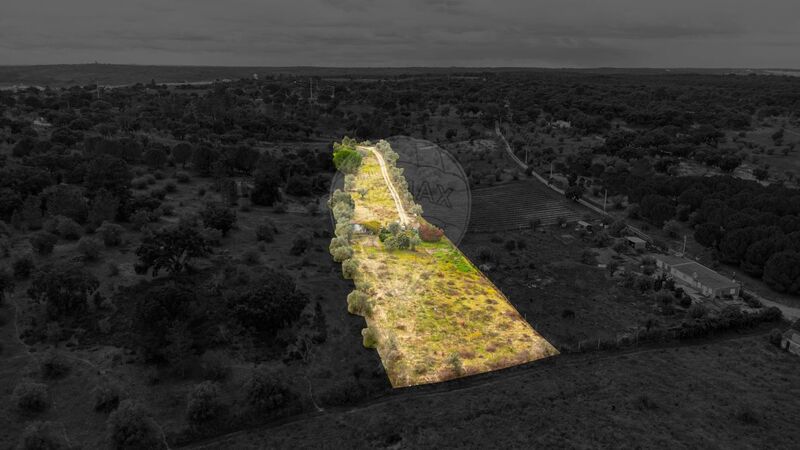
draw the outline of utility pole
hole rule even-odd
[[[551,160],[550,169],[550,178],[552,181],[553,175],[553,163]]]
[[[687,239],[686,235],[684,235],[684,239],[682,251],[682,254],[685,255]]]
[[[603,210],[604,214],[606,212],[607,196],[607,189],[605,189],[604,199],[603,206]]]

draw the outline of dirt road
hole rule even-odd
[[[391,180],[382,155],[373,147],[361,147],[372,151],[379,163],[381,170],[383,176],[392,197],[395,203],[398,212],[399,222],[404,228],[411,224],[411,221],[403,206],[401,199]]]

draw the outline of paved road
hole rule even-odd
[[[361,147],[372,151],[379,163],[381,170],[383,176],[392,197],[395,203],[398,214],[400,224],[405,227],[412,223],[403,206],[401,199],[389,176],[383,156],[373,147]]]

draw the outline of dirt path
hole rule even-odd
[[[388,173],[385,162],[382,155],[373,147],[362,147],[370,150],[374,154],[378,161],[381,169],[382,174],[395,204],[398,214],[400,224],[404,227],[407,227],[411,222],[411,221],[403,206],[401,199],[394,186]]]

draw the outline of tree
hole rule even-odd
[[[109,192],[118,199],[125,198],[127,195],[133,175],[128,164],[123,160],[119,158],[107,155],[97,155],[91,157],[85,165],[83,179],[83,184],[89,193],[93,193],[103,189]]]
[[[58,266],[48,265],[40,269],[33,275],[28,294],[31,298],[46,304],[48,316],[52,319],[57,319],[65,317],[79,317],[87,309],[89,297],[98,289],[100,284],[97,278],[89,272],[75,265],[62,265]]]
[[[181,164],[181,168],[185,168],[186,164],[192,156],[193,151],[193,147],[188,143],[184,142],[180,142],[173,147],[171,152],[173,160],[176,164]]]
[[[203,257],[211,253],[208,243],[195,228],[184,225],[177,225],[155,233],[144,238],[136,253],[139,258],[139,263],[135,265],[136,272],[142,274],[152,268],[152,273],[155,278],[161,270],[166,269],[172,277],[184,270],[192,258]]]
[[[340,144],[334,144],[333,162],[337,169],[343,173],[350,174],[355,173],[362,161],[362,156],[356,149],[348,145]]]
[[[113,448],[122,450],[155,449],[162,449],[166,448],[162,434],[158,426],[141,405],[131,400],[124,400],[116,410],[110,414],[107,423],[108,434]]]
[[[48,390],[47,385],[30,381],[23,381],[16,385],[11,394],[11,403],[20,411],[30,413],[41,412],[47,409],[50,405]]]
[[[102,187],[97,193],[92,200],[88,215],[88,222],[94,229],[106,221],[112,221],[116,218],[120,202],[119,198],[114,195],[109,191]]]
[[[61,215],[74,220],[79,223],[85,223],[88,212],[87,204],[83,194],[83,189],[75,185],[63,184],[58,184],[45,190],[44,194],[47,211],[51,216],[57,216]]]
[[[287,274],[269,269],[264,269],[259,282],[255,283],[252,288],[246,288],[231,296],[228,302],[228,307],[233,317],[243,326],[251,329],[260,334],[271,336],[279,329],[288,325],[297,320],[308,302],[306,295],[296,289],[294,281]]]
[[[211,228],[219,230],[224,237],[237,221],[235,210],[226,207],[218,203],[207,203],[204,210],[199,213],[205,226]]]
[[[577,201],[581,199],[583,195],[584,191],[583,186],[577,184],[568,187],[565,191],[565,197],[573,201]]]
[[[23,450],[68,450],[70,446],[59,426],[52,422],[37,422],[32,423],[26,427],[21,437],[18,449]]]
[[[679,223],[675,220],[669,220],[663,225],[663,230],[671,237],[678,237],[680,233],[681,227]]]
[[[187,404],[186,415],[188,422],[194,426],[203,425],[218,419],[224,408],[224,406],[220,398],[219,386],[215,383],[210,381],[206,381],[195,386],[191,392],[187,395]]]
[[[258,160],[254,174],[254,186],[251,195],[251,199],[255,204],[265,206],[271,206],[281,198],[279,188],[281,184],[281,178],[277,168],[277,163],[269,152],[264,152]]]
[[[15,285],[14,274],[8,269],[4,267],[0,267],[0,304],[1,306],[4,302],[6,292],[13,292]]]
[[[770,257],[764,267],[763,276],[764,281],[772,288],[779,292],[795,293],[800,293],[800,253],[789,250],[776,253]]]
[[[192,164],[195,170],[203,176],[207,176],[211,174],[211,169],[213,164],[218,158],[218,153],[210,147],[206,145],[202,145],[195,148],[192,157]]]
[[[57,235],[44,231],[40,231],[33,234],[29,237],[29,240],[34,249],[41,255],[47,255],[51,253],[58,239]]]
[[[421,222],[418,230],[420,239],[424,242],[436,242],[440,241],[444,234],[442,230],[436,227],[425,222]]]
[[[104,221],[100,227],[96,231],[102,238],[104,245],[110,247],[116,246],[122,244],[122,235],[125,229],[121,226],[110,222]]]
[[[244,385],[245,397],[248,404],[253,410],[260,412],[266,412],[274,410],[283,406],[288,402],[290,395],[288,388],[281,382],[279,377],[264,368],[260,367],[253,370],[250,376],[246,381]]]
[[[696,227],[693,237],[700,244],[706,247],[716,246],[723,235],[719,226],[711,223],[704,223]]]

